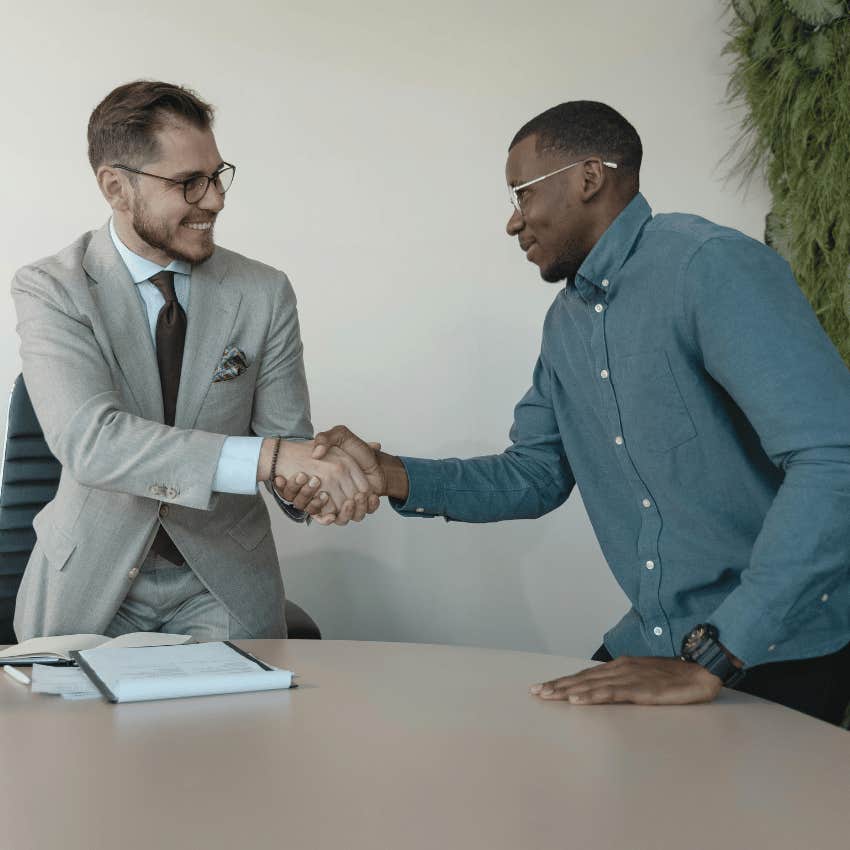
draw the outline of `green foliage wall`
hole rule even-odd
[[[850,10],[845,0],[734,0],[730,39],[725,52],[734,58],[733,74],[729,86],[729,101],[746,105],[747,112],[738,149],[738,167],[746,177],[764,165],[774,204],[767,218],[765,240],[789,261],[802,288],[845,361],[850,366]]]

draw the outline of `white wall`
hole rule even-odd
[[[218,106],[217,138],[224,157],[238,164],[238,175],[217,229],[220,243],[287,270],[297,288],[316,428],[343,422],[392,451],[427,456],[469,456],[504,448],[513,405],[528,386],[545,312],[557,289],[544,284],[503,230],[509,211],[503,171],[507,145],[519,125],[549,106],[568,99],[600,99],[618,108],[636,125],[646,147],[642,188],[656,211],[694,211],[759,237],[768,199],[761,185],[744,194],[724,177],[721,159],[735,137],[736,115],[725,106],[724,2],[699,0],[608,0],[603,4],[558,0],[402,3],[376,0],[167,2],[163,0],[15,3],[3,1],[0,60],[3,178],[0,277],[8,281],[19,265],[55,251],[108,217],[85,158],[85,128],[90,110],[114,85],[143,76],[188,83]],[[598,549],[576,495],[566,506],[544,519],[478,527],[398,518],[388,507],[358,527],[306,530],[276,518],[275,534],[290,595],[312,612],[329,637],[461,643],[588,655],[626,605]],[[0,386],[10,385],[19,365],[9,289],[0,296]]]

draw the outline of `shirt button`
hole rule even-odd
[[[601,285],[603,288],[607,288],[609,286],[609,282],[608,279],[604,279],[603,281],[602,279]]]
[[[128,577],[130,580],[134,580],[137,576],[139,573],[139,568],[137,567],[133,567],[135,568],[130,569],[128,573]]]
[[[417,507],[415,510],[416,513],[424,513],[424,508],[422,507]]]
[[[169,487],[165,491],[166,498],[173,499],[178,495],[178,491],[175,488]]]
[[[600,376],[602,379],[606,379],[610,376],[608,370],[604,369],[600,371]]]
[[[775,644],[771,644],[768,648],[769,653],[770,652],[772,652],[775,650],[776,646]]]
[[[651,507],[652,502],[648,499],[646,498],[642,500],[642,507],[647,508]]]
[[[825,593],[821,596],[821,601],[823,602],[827,602],[829,598],[829,594]]]
[[[654,561],[650,560],[646,561],[645,565],[648,570],[650,570],[654,569],[655,563],[654,565]]]
[[[623,440],[622,436],[619,436],[619,435],[615,437],[615,444],[619,446],[619,445],[623,445],[624,440]]]
[[[597,313],[602,313],[605,307],[601,304],[596,304],[594,308]]]
[[[167,516],[169,511],[168,505],[162,504],[164,505],[160,505],[158,513],[159,513],[159,516],[163,518]]]
[[[661,627],[657,626],[653,628],[653,630],[654,635],[659,636],[663,635],[663,630]]]

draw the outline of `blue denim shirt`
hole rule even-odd
[[[537,517],[560,506],[577,483],[605,558],[633,607],[604,637],[611,654],[676,656],[683,636],[698,622],[714,623],[724,644],[747,665],[827,654],[850,642],[850,373],[823,331],[785,262],[774,251],[740,233],[688,214],[653,215],[639,193],[612,223],[548,311],[532,386],[516,407],[510,445],[502,454],[465,460],[402,459],[410,479],[410,494],[400,513],[471,522]]]

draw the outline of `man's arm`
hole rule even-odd
[[[749,665],[771,661],[770,648],[794,637],[799,630],[821,620],[828,633],[829,605],[841,604],[838,597],[830,602],[833,589],[845,591],[850,553],[850,374],[823,330],[784,261],[772,251],[747,239],[714,239],[698,251],[685,278],[683,315],[705,369],[723,386],[754,427],[768,456],[785,476],[768,511],[739,585],[707,619],[718,628],[722,645]]]
[[[79,312],[60,283],[39,266],[21,269],[13,280],[12,291],[17,311],[23,369],[29,392],[50,449],[79,482],[97,488],[170,501],[188,507],[208,510],[212,504],[213,485],[226,435],[176,428],[128,413],[113,385],[111,374],[88,318]],[[257,378],[265,393],[258,426],[278,424],[281,432],[299,438],[308,437],[311,429],[296,313],[280,308],[281,297],[269,327],[274,329],[265,367]],[[368,489],[368,483],[351,460],[337,455],[319,463],[310,459],[311,443],[282,441],[278,470],[283,476],[303,471],[321,475],[325,489],[341,510],[349,499],[353,516],[359,491]],[[271,475],[269,440],[252,476],[265,481]]]
[[[200,431],[176,429],[126,412],[113,385],[111,374],[87,317],[80,314],[60,283],[41,267],[25,267],[16,274],[11,289],[17,312],[23,371],[33,405],[51,451],[80,484],[151,498],[165,498],[176,504],[206,510],[211,507],[212,481],[225,436]]]
[[[404,515],[423,517],[443,516],[450,520],[470,522],[489,522],[510,519],[538,517],[556,508],[566,500],[575,482],[566,457],[551,401],[548,370],[541,356],[534,370],[533,385],[516,407],[514,424],[511,430],[512,445],[501,454],[468,459],[427,460],[374,453],[368,445],[342,426],[316,436],[316,456],[321,456],[323,446],[337,446],[354,456],[378,493],[391,496],[395,508]]]

